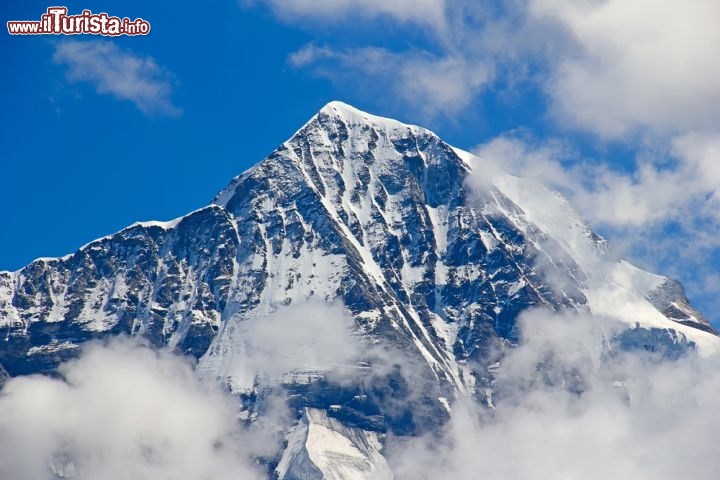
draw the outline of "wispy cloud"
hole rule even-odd
[[[334,22],[344,19],[362,17],[369,19],[380,17],[387,17],[402,22],[408,22],[429,25],[438,27],[444,24],[444,0],[398,0],[394,1],[370,0],[359,2],[351,0],[294,0],[290,1],[278,0],[251,0],[245,3],[265,3],[278,15],[287,21],[306,21],[310,19],[323,22],[329,21]]]
[[[281,7],[269,2],[280,17],[289,22],[304,23],[309,17],[322,26],[328,23],[348,23],[347,28],[394,22],[402,26],[413,24],[427,42],[406,43],[402,49],[381,47],[374,44],[342,45],[310,43],[289,56],[291,64],[333,81],[342,88],[364,91],[371,96],[385,99],[385,103],[393,103],[429,120],[439,116],[451,118],[463,112],[500,79],[509,79],[503,73],[506,63],[524,50],[518,44],[536,45],[530,32],[526,36],[508,35],[515,27],[510,25],[515,19],[497,17],[488,12],[495,11],[483,2],[476,4],[429,0],[422,2],[362,2],[362,7],[345,8],[347,2],[339,2],[335,8],[323,9],[315,8],[317,2],[293,2],[291,8]],[[521,74],[516,72],[510,83],[522,81]]]
[[[336,50],[327,46],[320,47],[310,44],[290,56],[290,63],[297,67],[307,67],[316,74],[337,82],[356,84],[358,75],[375,80],[357,83],[357,87],[374,94],[386,94],[392,92],[391,97],[400,100],[406,105],[414,106],[418,112],[427,116],[434,116],[439,114],[452,115],[467,107],[472,100],[484,89],[493,78],[494,72],[491,64],[480,63],[472,64],[461,56],[437,56],[421,50],[399,53],[380,48],[368,47],[345,50]],[[418,99],[424,100],[418,103]]]
[[[145,114],[159,114],[171,116],[181,115],[181,110],[173,104],[171,98],[174,80],[172,75],[168,70],[161,66],[151,57],[138,54],[129,50],[122,49],[114,42],[102,40],[81,41],[77,40],[64,40],[56,43],[53,58],[54,63],[67,66],[66,78],[70,82],[85,82],[93,85],[98,93],[111,95],[120,100],[130,101]]]

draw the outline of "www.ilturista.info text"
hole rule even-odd
[[[139,17],[132,21],[128,18],[121,18],[103,13],[95,14],[86,9],[80,15],[67,15],[67,7],[49,7],[39,21],[7,21],[8,31],[11,35],[76,34],[89,34],[110,36],[129,35],[147,35],[150,31],[150,23]]]

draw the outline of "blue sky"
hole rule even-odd
[[[37,257],[69,254],[83,244],[139,220],[174,218],[204,205],[235,176],[266,156],[328,101],[338,99],[374,113],[429,127],[451,144],[487,155],[507,155],[508,170],[534,177],[566,193],[595,228],[612,240],[621,254],[654,271],[679,277],[686,285],[691,298],[718,325],[720,302],[718,195],[720,142],[720,64],[714,51],[720,36],[712,20],[720,11],[714,0],[692,0],[683,5],[645,0],[582,2],[531,0],[526,2],[410,0],[352,2],[348,0],[253,0],[171,5],[160,2],[66,2],[70,14],[86,10],[150,21],[151,35],[117,38],[1,35],[0,53],[5,73],[0,99],[0,221],[0,269],[15,270]],[[1,6],[3,20],[37,20],[50,4],[32,1]]]

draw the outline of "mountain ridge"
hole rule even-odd
[[[40,264],[50,265],[66,261],[73,256],[85,251],[92,245],[142,229],[147,231],[158,228],[164,231],[174,230],[181,222],[195,215],[200,215],[217,205],[227,213],[228,205],[235,192],[236,184],[244,178],[250,177],[256,169],[262,168],[262,161],[242,174],[234,178],[226,188],[220,191],[210,205],[173,220],[165,222],[152,221],[146,222],[137,222],[115,233],[95,240],[83,246],[75,253],[54,259],[46,258],[37,259],[27,266],[14,272],[0,272],[0,287],[5,295],[0,295],[0,310],[3,314],[4,323],[19,321],[18,311],[13,304],[15,300],[11,277],[21,277],[32,265],[34,269],[41,268]],[[473,161],[473,155],[446,145],[433,133],[426,129],[365,113],[341,102],[333,101],[325,106],[291,137],[289,141],[283,143],[276,153],[287,147],[291,141],[323,117],[329,119],[329,125],[334,122],[356,126],[369,125],[374,129],[384,129],[386,135],[395,136],[402,139],[422,137],[434,138],[455,153],[455,158],[460,160],[457,164],[469,172]],[[301,171],[308,185],[315,189],[319,197],[325,198],[323,190],[327,187],[314,170],[314,166]],[[710,331],[714,331],[706,320],[699,315],[700,320],[692,323]],[[678,311],[682,312],[684,308],[679,309],[670,302],[666,302],[665,309],[673,309],[677,318]],[[514,177],[506,175],[500,179],[507,189],[508,180]],[[373,260],[366,257],[362,259],[365,265],[372,264]],[[514,188],[516,200],[523,188]],[[429,203],[440,204],[437,200],[428,195]],[[525,214],[529,207],[529,202],[525,202]],[[272,176],[272,170],[264,173]],[[60,303],[51,301],[55,307]],[[688,303],[685,298],[680,304]],[[693,317],[692,312],[685,317]],[[334,210],[326,205],[328,211]],[[51,311],[50,316],[58,314]],[[363,248],[358,248],[361,255]],[[299,157],[293,161],[300,162]],[[563,198],[560,203],[566,203]],[[585,227],[591,235],[591,230]],[[684,296],[684,291],[679,292]],[[8,301],[9,297],[14,300]]]

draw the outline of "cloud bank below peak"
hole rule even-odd
[[[713,453],[715,432],[718,427],[716,412],[720,387],[716,356],[699,363],[692,355],[673,362],[663,361],[643,350],[628,352],[608,351],[607,342],[615,327],[609,319],[565,315],[538,310],[525,312],[519,321],[525,342],[506,357],[498,368],[495,386],[495,407],[491,413],[480,410],[469,401],[458,400],[453,404],[450,422],[441,438],[421,437],[402,443],[390,439],[388,450],[389,462],[397,479],[432,478],[442,479],[471,478],[480,471],[489,480],[513,478],[532,480],[550,478],[583,478],[594,480],[621,478],[668,480],[683,476],[709,480],[715,478],[717,466]]]
[[[277,448],[270,437],[244,428],[238,420],[236,403],[214,386],[199,381],[188,361],[165,351],[156,351],[136,339],[116,338],[107,343],[91,343],[83,347],[82,355],[61,368],[62,380],[38,375],[12,378],[4,385],[0,399],[0,477],[38,480],[60,478],[89,478],[101,480],[176,478],[199,479],[210,478],[251,480],[265,477],[252,457]]]

